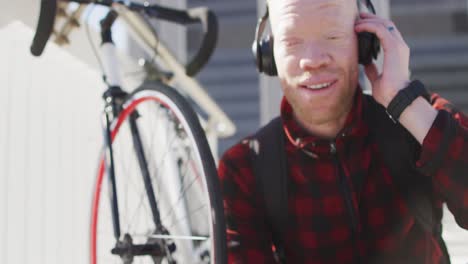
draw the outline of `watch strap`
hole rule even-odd
[[[426,89],[423,83],[418,80],[414,80],[406,87],[399,91],[395,97],[392,100],[388,106],[386,111],[390,118],[396,123],[402,113],[408,106],[412,104],[414,100],[420,96],[424,97],[430,103],[430,95]]]

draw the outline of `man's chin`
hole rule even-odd
[[[349,112],[349,105],[341,102],[341,101],[323,100],[315,103],[309,103],[307,107],[301,109],[299,118],[304,122],[316,125],[322,125],[333,122],[339,122],[346,118]]]

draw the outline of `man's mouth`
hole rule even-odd
[[[333,85],[336,81],[328,81],[330,82],[326,82],[311,84],[306,84],[300,86],[303,88],[305,88],[311,90],[319,90],[327,88]]]
[[[324,83],[313,85],[309,85],[305,86],[306,88],[316,90],[316,89],[320,89],[328,87],[333,83],[330,82],[328,83]]]

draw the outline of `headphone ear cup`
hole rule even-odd
[[[277,74],[277,70],[274,55],[273,48],[274,44],[274,40],[272,35],[267,35],[266,37],[261,40],[259,44],[260,48],[260,50],[259,54],[261,54],[260,58],[261,62],[261,72],[262,72],[270,76],[276,76]]]
[[[358,45],[359,63],[363,65],[367,65],[371,63],[373,59],[376,59],[380,51],[380,43],[378,38],[375,34],[367,32],[362,32],[358,33]]]
[[[255,39],[252,45],[252,52],[255,58],[255,62],[258,70],[259,72],[263,72],[262,63],[262,53],[260,43]]]

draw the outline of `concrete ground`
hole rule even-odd
[[[468,231],[461,228],[457,225],[453,216],[450,212],[446,209],[443,220],[444,230],[443,236],[447,244],[448,249],[451,256],[452,264],[468,264]]]

